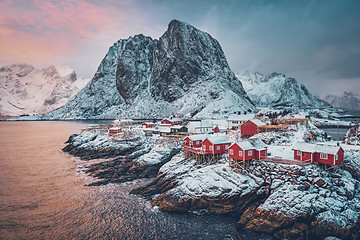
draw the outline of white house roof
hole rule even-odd
[[[334,155],[340,150],[340,146],[327,145],[315,144],[306,143],[302,142],[297,142],[293,148],[293,150],[298,150],[302,152],[314,153],[316,152],[320,153],[324,153]]]
[[[231,142],[229,138],[225,135],[221,135],[219,136],[215,135],[209,136],[211,135],[207,135],[210,137],[206,138],[213,144],[220,144],[229,143]]]
[[[316,152],[316,145],[314,144],[306,143],[302,142],[298,142],[294,145],[293,150],[298,150],[302,152],[305,152],[312,153]]]
[[[196,141],[200,140],[202,141],[206,139],[209,135],[207,134],[196,134],[198,135],[193,135],[189,136],[189,139],[192,141]]]
[[[172,126],[169,128],[174,129],[180,129],[184,127],[185,126],[175,125],[177,126]]]
[[[260,120],[258,119],[251,119],[250,121],[257,125],[258,126],[263,126],[268,125],[266,124]]]
[[[333,155],[337,154],[340,149],[340,146],[326,145],[322,145],[318,144],[317,147],[317,152],[330,154]]]
[[[109,130],[120,130],[122,128],[118,127],[111,127],[113,128],[109,128]]]
[[[142,124],[153,125],[156,123],[150,122],[145,122]]]
[[[254,118],[255,114],[248,114],[240,115],[236,114],[232,114],[228,117],[227,121],[245,121],[250,120]]]
[[[268,146],[265,143],[258,139],[253,139],[255,140],[249,140],[238,142],[235,143],[230,146],[234,146],[232,145],[237,144],[241,149],[246,150],[254,149],[258,150],[262,150],[266,148]]]

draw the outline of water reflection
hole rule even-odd
[[[127,194],[129,190],[149,180],[113,185],[114,184],[98,187],[84,187],[87,182],[92,180],[81,171],[85,163],[61,152],[64,143],[71,134],[78,132],[88,124],[80,122],[43,122],[0,122],[0,239],[7,239],[254,239],[270,239],[266,236],[244,231],[237,233],[235,223],[237,218],[222,216],[207,215],[203,216],[184,214],[172,214],[160,212],[155,208],[151,207],[147,201],[137,196]]]

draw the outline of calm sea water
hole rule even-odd
[[[174,214],[159,212],[156,208],[152,208],[147,201],[137,196],[127,194],[130,189],[145,183],[150,180],[98,187],[86,187],[85,184],[92,180],[81,172],[85,163],[62,152],[61,149],[70,134],[79,132],[87,124],[79,122],[0,122],[0,239],[272,239],[268,236],[244,230],[237,231],[236,218],[227,216],[184,214]]]

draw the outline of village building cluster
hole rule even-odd
[[[234,168],[246,168],[251,160],[260,160],[303,165],[308,164],[323,164],[330,167],[336,166],[344,161],[344,150],[339,146],[335,146],[305,143],[299,142],[293,146],[293,159],[283,159],[270,156],[268,152],[268,145],[259,139],[248,139],[259,133],[270,132],[289,131],[290,125],[307,125],[310,120],[305,118],[277,119],[270,121],[249,113],[250,114],[234,114],[229,116],[226,121],[219,122],[215,120],[185,121],[178,116],[163,119],[158,122],[141,122],[141,128],[147,137],[156,134],[166,137],[174,137],[182,139],[182,147],[186,158],[195,159],[199,164],[204,162],[213,163],[219,160],[226,154],[229,161],[229,165]],[[121,133],[121,128],[114,122],[114,126],[109,129],[108,135],[115,135]],[[230,139],[226,134],[234,131],[241,136],[234,141]]]

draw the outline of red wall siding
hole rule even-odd
[[[294,150],[294,159],[296,160],[300,160],[301,156],[299,155],[297,155],[299,151],[298,150]]]
[[[316,158],[315,156],[316,162],[317,162],[325,164],[334,165],[334,157],[336,156],[329,154],[327,154],[327,158],[325,159],[320,158],[320,153],[315,153]]]
[[[237,144],[233,144],[229,149],[229,158],[238,159],[238,160],[242,160],[242,156],[240,157],[238,153],[240,149],[240,148]],[[233,151],[233,154],[230,154],[230,149],[234,150]]]
[[[257,160],[263,159],[267,157],[267,150],[263,150],[259,151],[258,150],[254,150],[255,154],[254,158]]]
[[[337,164],[344,162],[344,152],[340,147],[340,150],[338,152],[338,160],[334,163]]]
[[[302,152],[301,151],[301,155],[300,160],[303,161],[307,161],[312,159],[314,161],[313,155],[312,153]]]
[[[241,125],[241,135],[254,135],[258,133],[258,126],[252,122],[248,120],[249,121],[247,121]]]
[[[267,150],[264,150],[260,151],[260,159],[263,159],[267,157]]]
[[[294,150],[294,159],[297,160],[303,161],[307,161],[312,159],[312,161],[315,161],[316,157],[316,153],[313,154],[313,153],[304,152],[300,152],[300,156],[296,154],[300,151],[298,150]]]
[[[213,145],[212,144],[208,139],[205,139],[202,144],[203,151],[205,151],[207,153],[213,153],[213,149],[212,151],[208,148]],[[205,149],[204,147],[205,145]]]
[[[193,141],[190,143],[194,146],[192,147],[198,148],[202,146],[202,140],[195,140],[197,141]],[[198,145],[197,143],[198,141]]]
[[[190,145],[191,140],[189,139],[191,138],[187,137],[183,139],[184,144],[186,145]]]

